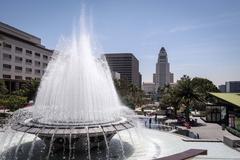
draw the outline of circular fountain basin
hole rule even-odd
[[[31,118],[21,122],[15,123],[17,124],[12,125],[12,129],[17,131],[24,132],[32,134],[38,134],[39,137],[50,137],[54,134],[55,137],[60,137],[69,136],[69,134],[74,137],[82,136],[88,134],[89,134],[90,137],[93,136],[100,134],[102,135],[103,133],[108,134],[113,133],[115,134],[116,132],[134,127],[134,125],[130,121],[123,117],[120,118],[114,121],[97,123],[83,123],[79,122],[71,123],[59,123],[61,122],[55,123],[42,123],[41,121],[37,120]]]
[[[30,118],[23,121],[17,123],[11,126],[12,129],[18,131],[31,134],[34,134],[43,140],[48,148],[52,143],[55,149],[59,149],[63,148],[63,146],[67,146],[75,144],[78,142],[77,144],[90,143],[92,148],[98,145],[105,146],[117,132],[128,129],[134,127],[133,123],[126,118],[121,117],[114,121],[94,123],[72,122],[55,122],[45,123],[40,119],[36,119]],[[82,148],[79,145],[78,148]]]

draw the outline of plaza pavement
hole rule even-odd
[[[227,136],[231,138],[238,139],[240,140],[240,138],[237,137],[232,134],[225,129],[226,130],[222,130],[222,127],[219,125],[215,123],[208,123],[204,122],[201,118],[197,117],[193,117],[193,119],[197,119],[197,121],[200,125],[201,126],[192,127],[189,129],[188,130],[196,134],[198,133],[200,139],[217,139],[223,141],[223,136]],[[181,127],[179,128],[186,129],[186,127],[185,127]]]

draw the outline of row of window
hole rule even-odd
[[[5,75],[4,73],[3,78],[6,79],[11,79],[11,75]],[[21,76],[15,76],[15,79],[18,80],[23,80],[23,77]],[[34,79],[31,77],[25,77],[25,80],[29,80]],[[36,80],[40,80],[40,78],[34,78]]]
[[[9,50],[13,49],[12,48],[12,45],[10,44],[8,44],[4,42],[3,44],[3,48]],[[23,48],[17,47],[15,47],[15,52],[18,53],[22,53],[23,52]],[[25,51],[27,56],[32,56],[32,51],[31,50],[27,50]],[[36,58],[41,58],[41,54],[36,52],[34,53],[35,57]],[[48,60],[50,58],[46,55],[44,55],[42,56],[44,60]]]
[[[3,64],[3,69],[6,70],[11,70],[12,66],[8,64]],[[22,72],[23,68],[24,67],[19,66],[15,66],[15,71],[18,72]],[[32,73],[32,68],[25,68],[25,72],[28,74]],[[39,69],[35,69],[35,74],[38,74],[38,76],[41,72],[41,70]]]
[[[3,56],[3,60],[11,61],[10,60],[12,59],[12,55],[11,55],[4,53]],[[23,62],[23,58],[21,57],[15,56],[15,62],[18,63],[22,63]],[[25,59],[25,64],[30,65],[32,65],[32,60],[30,59]],[[41,62],[39,61],[34,61],[34,63],[36,67],[40,67],[41,66]],[[47,63],[42,63],[42,67],[45,68],[47,65]]]

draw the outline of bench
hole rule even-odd
[[[233,137],[225,136],[223,138],[224,145],[225,144],[233,148],[238,147],[240,146],[240,138],[235,137],[237,138]]]
[[[199,149],[191,149],[187,150],[183,152],[179,153],[164,157],[156,159],[154,160],[184,160],[200,155],[207,155],[207,150]]]

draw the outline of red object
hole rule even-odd
[[[191,128],[190,124],[186,122],[185,125],[185,126],[187,129],[191,129]]]

